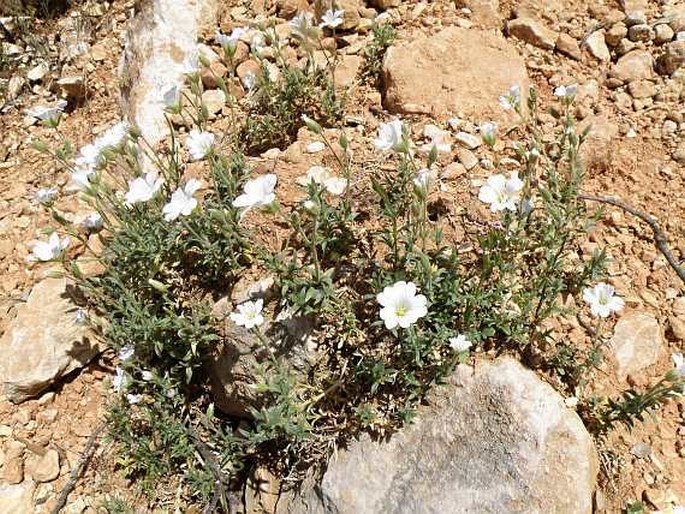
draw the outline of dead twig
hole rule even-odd
[[[196,443],[196,447],[202,457],[209,466],[215,478],[214,491],[212,498],[203,510],[203,514],[211,514],[216,511],[219,501],[223,499],[222,504],[226,505],[230,514],[230,505],[227,503],[225,494],[229,484],[229,478],[222,472],[214,454],[211,451],[207,444],[202,440],[193,427],[189,425],[187,431]]]
[[[577,196],[584,200],[608,204],[618,207],[638,218],[648,224],[653,231],[655,244],[659,250],[664,256],[668,263],[677,274],[681,280],[685,283],[685,269],[677,261],[673,255],[668,245],[668,239],[666,235],[653,217],[637,209],[617,198],[589,195],[582,193]]]
[[[50,514],[58,514],[65,507],[68,496],[73,490],[79,478],[83,472],[87,464],[97,448],[97,441],[99,436],[106,426],[106,421],[101,421],[93,431],[88,439],[79,459],[76,465],[72,470],[69,479],[61,493],[55,506],[52,510]]]

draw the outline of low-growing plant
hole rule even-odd
[[[369,45],[365,48],[364,53],[365,60],[362,72],[362,77],[374,87],[379,88],[382,84],[382,63],[387,50],[397,38],[396,30],[388,23],[374,25],[372,32],[373,38]]]
[[[301,199],[280,205],[274,172],[254,177],[240,153],[224,155],[220,140],[207,129],[199,79],[190,76],[191,98],[171,94],[169,114],[189,117],[195,125],[180,148],[175,130],[168,150],[150,152],[132,128],[117,125],[75,156],[67,142],[53,155],[72,169],[72,179],[96,211],[79,227],[70,222],[56,209],[55,192],[42,192],[41,201],[50,208],[63,230],[93,252],[101,268],[97,274],[84,274],[78,261],[64,264],[88,300],[93,324],[117,353],[120,363],[112,383],[116,393],[109,410],[110,435],[120,444],[120,467],[152,496],[163,477],[176,476],[187,498],[226,505],[229,487],[237,488],[254,466],[268,465],[293,482],[320,469],[334,449],[363,430],[385,436],[409,421],[428,392],[477,350],[514,351],[531,366],[557,371],[571,389],[582,381],[577,369],[588,370],[602,348],[599,322],[594,329],[596,344],[586,353],[558,344],[552,321],[569,312],[567,297],[585,301],[598,321],[620,311],[624,303],[609,284],[598,283],[606,261],[603,251],[582,260],[577,252],[598,214],[588,212],[578,196],[584,172],[577,154],[586,134],[576,134],[572,114],[573,92],[564,92],[554,140],[545,144],[536,122],[537,98],[532,89],[525,107],[515,87],[501,101],[523,117],[512,157],[519,163],[519,172],[493,174],[480,188],[478,198],[489,207],[466,241],[457,237],[441,214],[430,214],[438,154],[448,149],[441,132],[417,152],[408,126],[396,119],[382,124],[373,145],[384,164],[363,178],[343,130],[335,145],[318,121],[298,109],[291,111],[331,155],[338,169],[311,168],[300,187]],[[605,432],[618,422],[627,423],[683,388],[680,367],[647,393],[629,392],[622,401],[599,402],[598,432]],[[211,365],[226,347],[239,355],[241,344],[250,348],[246,368],[239,371],[250,393],[242,398],[243,417],[214,411],[219,402]],[[35,261],[62,260],[71,241],[55,233],[32,249]],[[274,286],[256,291],[244,285],[246,275],[258,282],[270,274]],[[481,129],[485,144],[496,146],[495,126],[485,123]],[[202,165],[202,180],[187,173],[187,159]],[[282,86],[256,81],[255,99],[262,89]]]

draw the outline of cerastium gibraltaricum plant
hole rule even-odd
[[[189,75],[189,91],[166,90],[171,132],[169,148],[153,151],[129,125],[117,125],[75,154],[68,141],[51,154],[72,172],[72,185],[94,209],[79,225],[59,212],[59,191],[40,190],[37,200],[51,210],[61,229],[33,247],[33,261],[59,260],[87,298],[90,322],[119,356],[108,417],[111,437],[118,442],[120,467],[152,495],[160,495],[158,480],[175,476],[185,497],[226,504],[228,491],[236,490],[255,466],[269,463],[287,480],[319,468],[335,447],[364,429],[384,436],[408,421],[427,392],[476,351],[514,351],[528,364],[557,375],[574,392],[602,348],[600,326],[594,328],[595,346],[570,352],[558,342],[551,320],[570,311],[568,297],[584,299],[598,321],[621,310],[623,303],[608,284],[596,283],[604,270],[604,252],[580,260],[578,250],[596,218],[578,196],[584,173],[577,153],[586,134],[576,134],[572,118],[573,88],[562,90],[558,130],[552,143],[545,143],[536,122],[537,96],[531,89],[525,107],[518,87],[501,99],[502,106],[521,114],[520,140],[514,147],[519,170],[504,169],[499,161],[476,195],[490,210],[467,241],[457,240],[443,219],[430,215],[429,193],[439,185],[436,172],[439,153],[451,150],[445,132],[432,124],[423,131],[430,142],[416,150],[410,127],[398,118],[381,124],[373,144],[380,166],[364,181],[344,130],[334,138],[320,124],[337,118],[308,108],[322,97],[292,87],[320,71],[283,69],[280,79],[269,78],[266,62],[261,76],[247,82],[261,115],[242,127],[254,145],[274,144],[266,124],[292,136],[292,128],[305,125],[336,164],[334,170],[314,165],[297,184],[282,184],[276,172],[253,174],[242,154],[222,152],[236,136],[211,133],[197,73]],[[601,400],[590,418],[603,434],[617,422],[628,423],[682,389],[682,365],[645,393],[628,392],[622,400]],[[224,348],[235,348],[250,344],[250,359],[240,373],[248,378],[240,419],[219,411],[210,365]],[[319,29],[305,14],[293,21],[293,29],[308,49],[316,43]],[[236,43],[249,29],[235,29],[231,35],[216,35],[230,66]],[[257,292],[245,290],[245,277],[272,278],[273,285]],[[85,250],[100,270],[84,274],[84,257],[69,259],[73,248]],[[300,188],[301,200],[279,203],[279,188]],[[483,142],[494,148],[497,138],[495,124],[482,123]],[[188,120],[191,130],[183,140],[174,127],[173,117]],[[342,14],[332,11],[320,23],[334,31]],[[307,97],[281,111],[291,94]],[[275,239],[259,229],[266,223],[280,234]],[[274,37],[265,29],[262,38]]]

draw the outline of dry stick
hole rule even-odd
[[[676,260],[669,248],[667,236],[661,229],[655,219],[649,215],[631,206],[619,199],[609,197],[588,195],[582,193],[577,196],[584,200],[604,203],[618,207],[637,217],[649,225],[653,232],[656,246],[664,256],[670,265],[675,271],[681,280],[685,283],[685,269]]]
[[[215,484],[213,496],[211,500],[203,510],[203,514],[212,514],[217,508],[219,500],[224,494],[229,483],[229,479],[221,470],[218,462],[208,446],[199,436],[194,428],[188,424],[187,431],[191,437],[195,440],[197,449],[204,460],[206,461],[215,477]],[[230,514],[230,505],[229,507],[229,514]]]
[[[106,421],[101,421],[93,431],[88,439],[77,464],[72,470],[68,481],[61,493],[55,506],[52,510],[50,514],[58,514],[66,504],[68,496],[74,488],[86,465],[92,456],[97,446],[97,440],[100,434],[106,428]]]

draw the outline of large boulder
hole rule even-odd
[[[473,119],[500,119],[505,115],[498,102],[499,96],[507,92],[512,85],[519,84],[524,92],[528,89],[528,79],[524,60],[513,45],[497,33],[490,31],[450,27],[430,37],[423,36],[406,43],[388,48],[383,65],[383,73],[385,86],[384,105],[388,110],[398,113],[420,113],[436,115],[450,113]]]
[[[560,395],[533,373],[514,360],[507,358],[490,363],[479,363],[475,369],[461,365],[449,383],[432,394],[429,407],[420,409],[417,419],[385,442],[375,442],[366,434],[331,461],[320,485],[301,494],[293,500],[279,502],[279,512],[297,514],[504,513],[535,513],[580,514],[592,512],[592,496],[597,469],[597,461],[592,440],[575,412],[566,408]]]
[[[97,341],[93,339],[86,325],[78,322],[75,315],[77,307],[71,300],[65,279],[50,278],[38,283],[32,290],[26,303],[17,306],[17,314],[0,340],[0,387],[11,401],[20,402],[39,394],[61,377],[85,365],[101,351]]]
[[[152,145],[164,138],[169,131],[165,116],[164,94],[174,87],[180,88],[184,84],[185,74],[198,68],[198,47],[197,42],[199,34],[215,28],[217,7],[216,0],[144,0],[138,3],[138,11],[131,24],[127,36],[119,72],[121,87],[122,112],[129,122],[139,127],[142,136]]]

